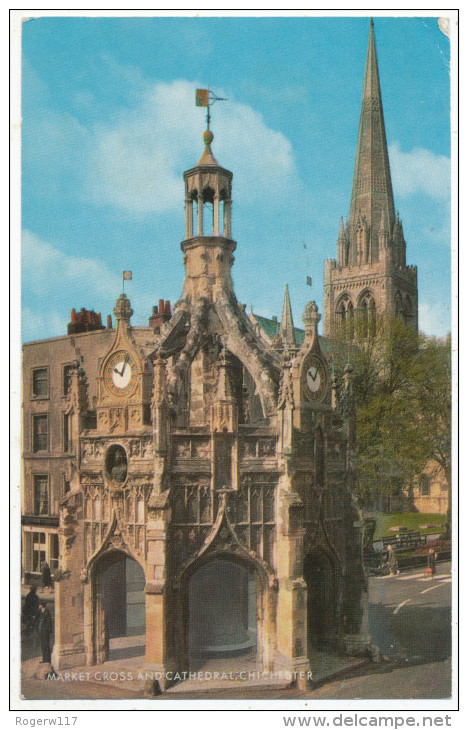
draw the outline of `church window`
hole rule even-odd
[[[350,302],[347,309],[346,316],[346,340],[353,340],[354,336],[354,309],[352,303]]]
[[[33,452],[47,451],[48,447],[48,415],[35,415],[33,418]]]
[[[368,335],[371,337],[375,337],[376,331],[376,308],[374,299],[371,296],[368,303]]]
[[[34,515],[49,515],[49,479],[47,475],[34,475]]]
[[[39,368],[32,371],[32,394],[34,398],[48,397],[48,368]]]
[[[263,500],[264,522],[274,522],[274,501],[275,491],[273,487],[264,489]]]
[[[251,515],[251,522],[262,522],[262,492],[261,488],[251,489],[250,501]]]
[[[195,487],[189,489],[187,495],[187,514],[189,523],[198,523],[198,489]]]
[[[352,303],[348,296],[349,295],[344,295],[338,305],[335,313],[336,315],[337,331],[344,339],[351,340],[354,338],[354,308]]]
[[[200,523],[209,523],[211,516],[211,497],[209,487],[200,488]]]
[[[376,324],[376,312],[375,301],[369,292],[366,292],[361,296],[358,308],[359,318],[359,329],[358,336],[364,339],[375,336]]]
[[[238,496],[237,511],[237,523],[249,523],[249,504],[248,506],[249,496],[248,489],[244,489],[239,492]]]
[[[145,499],[141,498],[137,500],[137,523],[143,524],[145,521],[145,505],[144,500]]]

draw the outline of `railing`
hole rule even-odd
[[[416,531],[408,531],[399,533],[393,536],[382,538],[382,543],[384,550],[390,545],[397,551],[401,551],[419,547],[423,544],[427,544],[427,534],[422,534]]]

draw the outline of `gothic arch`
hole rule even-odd
[[[403,310],[403,314],[406,325],[411,324],[413,317],[413,308],[410,296],[406,295],[404,299]]]
[[[335,309],[335,318],[337,325],[337,331],[346,339],[351,341],[354,337],[354,306],[350,295],[346,292],[341,295],[336,304]]]
[[[264,671],[269,671],[273,668],[276,609],[275,600],[276,594],[271,583],[271,577],[260,561],[243,550],[227,550],[219,543],[216,547],[197,557],[184,567],[174,586],[175,600],[175,611],[177,626],[175,633],[175,654],[183,666],[189,668],[190,661],[189,654],[190,584],[191,580],[196,580],[198,571],[211,565],[215,566],[218,561],[229,562],[244,569],[255,579],[256,595],[256,636],[257,660]]]
[[[359,319],[358,318],[359,334],[363,339],[374,336],[376,331],[376,308],[375,297],[370,289],[366,289],[359,295],[357,308]]]
[[[404,314],[404,309],[403,298],[400,292],[398,291],[397,291],[394,297],[394,301],[395,315],[398,316],[402,317]]]
[[[144,567],[138,559],[124,546],[110,546],[110,548],[99,552],[89,561],[88,568],[89,579],[84,585],[85,601],[85,648],[87,660],[87,664],[97,664],[107,661],[109,654],[110,629],[108,615],[109,607],[120,602],[114,596],[105,595],[110,585],[117,589],[121,588],[125,596],[123,600],[127,601],[126,585],[121,586],[121,581],[113,579],[106,584],[106,573],[123,561],[130,560],[137,565],[146,583],[146,576]],[[121,617],[115,619],[120,622]]]
[[[320,546],[315,546],[304,555],[303,576],[307,586],[307,631],[309,648],[322,649],[328,646],[335,638],[339,629],[339,564],[332,552]]]

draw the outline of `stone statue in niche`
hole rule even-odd
[[[127,476],[127,458],[125,450],[122,446],[114,445],[108,451],[106,459],[106,471],[109,478],[116,484],[123,484]]]

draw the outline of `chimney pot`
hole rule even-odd
[[[107,329],[112,329],[112,318],[110,314],[108,315],[107,316]]]

